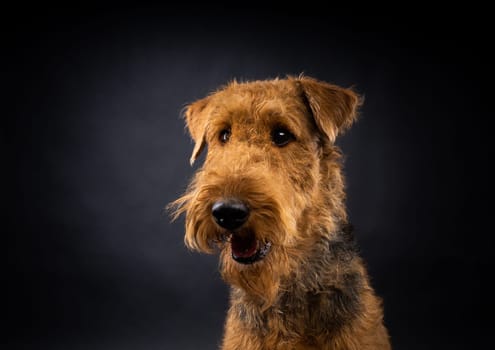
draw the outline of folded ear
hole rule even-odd
[[[307,77],[301,77],[297,79],[303,91],[303,97],[306,101],[312,113],[317,126],[323,134],[327,136],[331,143],[335,142],[336,137],[350,127],[357,118],[357,110],[362,102],[360,98],[354,91]]]
[[[190,164],[193,165],[193,164],[203,149],[206,144],[205,135],[206,131],[207,117],[205,110],[209,100],[208,98],[204,98],[193,103],[186,107],[185,114],[184,112],[187,127],[192,138],[195,144],[190,160]]]

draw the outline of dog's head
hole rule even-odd
[[[230,283],[242,288],[266,304],[270,304],[274,299],[282,278],[297,270],[295,265],[303,263],[312,246],[324,236],[331,234],[339,223],[346,220],[339,150],[334,146],[335,138],[355,121],[360,100],[353,91],[306,77],[240,83],[234,82],[203,99],[190,104],[185,111],[186,124],[195,143],[190,163],[195,161],[202,150],[207,149],[206,161],[196,174],[185,195],[173,203],[177,209],[175,215],[186,212],[186,226],[185,243],[189,248],[211,253],[220,248],[222,276]]]

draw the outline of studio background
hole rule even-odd
[[[181,118],[182,107],[235,78],[239,80],[265,79],[300,73],[343,86],[352,86],[366,97],[359,122],[338,141],[345,155],[349,214],[376,292],[384,299],[385,319],[395,349],[463,349],[481,345],[490,336],[488,322],[489,296],[482,284],[491,268],[489,248],[478,228],[478,193],[474,190],[480,120],[486,116],[486,69],[489,59],[472,38],[474,34],[483,41],[483,23],[473,12],[462,13],[475,23],[468,32],[453,16],[440,23],[433,16],[357,17],[352,21],[337,14],[239,12],[229,16],[175,13],[171,10],[75,11],[38,13],[21,9],[4,15],[12,20],[4,23],[4,104],[3,121],[4,186],[5,248],[7,252],[3,289],[7,291],[4,319],[8,326],[5,345],[10,349],[218,349],[228,302],[228,290],[217,273],[217,257],[188,252],[183,243],[183,220],[171,223],[163,208],[183,192],[195,169],[188,165],[192,145]]]

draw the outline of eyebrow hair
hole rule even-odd
[[[295,113],[284,113],[284,109],[273,108],[269,108],[263,113],[266,117],[267,113],[271,116],[269,122],[272,127],[281,126],[286,127],[297,138],[302,138],[304,135],[303,131],[306,129],[306,116],[303,110],[299,111]]]
[[[208,121],[206,129],[206,133],[207,141],[211,136],[211,138],[215,137],[215,134],[223,129],[230,127],[231,127],[232,122],[230,116],[226,116],[221,114],[216,116],[215,115]]]

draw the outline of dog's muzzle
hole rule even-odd
[[[230,241],[232,258],[239,263],[244,264],[251,264],[264,258],[269,251],[271,246],[271,242],[262,242],[258,240],[255,233],[251,230],[241,229],[249,217],[250,211],[247,205],[238,199],[232,198],[216,201],[212,207],[212,215],[216,223],[228,232],[224,236],[226,241]]]

